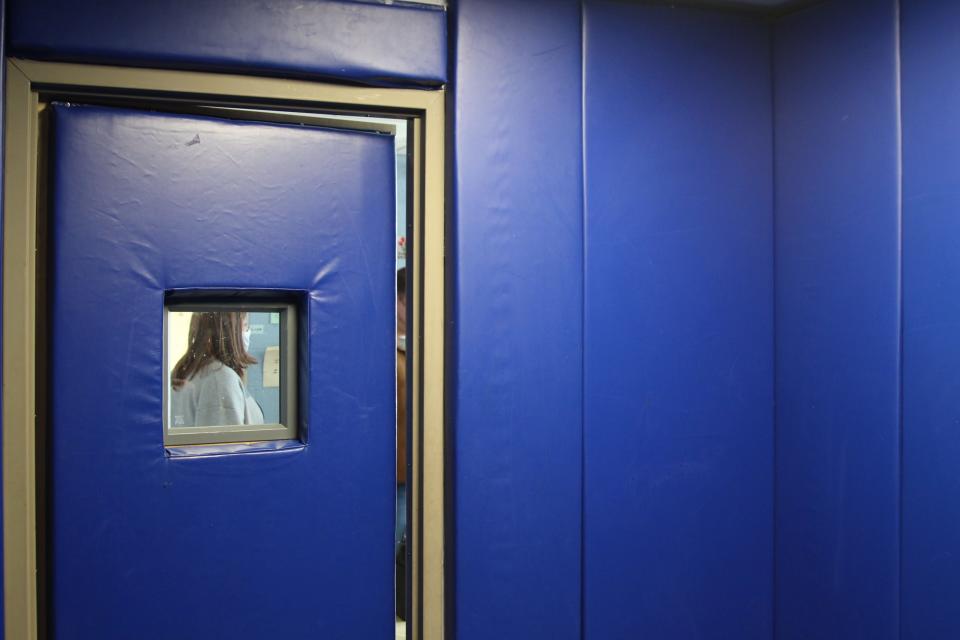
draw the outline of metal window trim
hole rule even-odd
[[[219,294],[226,299],[218,301],[212,299],[196,303],[184,300],[169,301],[164,304],[163,315],[163,403],[162,422],[164,446],[200,445],[250,443],[251,451],[256,450],[259,443],[275,440],[295,440],[307,431],[300,428],[298,412],[298,341],[297,320],[299,316],[296,305],[286,302],[250,301],[238,301],[237,295],[243,291],[226,291]],[[276,312],[280,314],[280,349],[281,365],[279,393],[280,397],[280,418],[278,423],[268,423],[261,425],[227,425],[187,427],[177,427],[170,424],[170,394],[168,338],[168,320],[170,311],[229,311]]]

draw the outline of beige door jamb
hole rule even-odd
[[[201,73],[12,60],[7,60],[3,244],[3,378],[2,413],[4,606],[6,638],[36,640],[38,632],[37,521],[37,428],[38,318],[37,280],[38,230],[38,170],[40,158],[40,110],[44,94],[128,96],[142,101],[179,99],[201,105],[219,104],[255,108],[299,109],[405,118],[412,122],[413,180],[411,217],[414,225],[413,263],[420,269],[421,286],[414,287],[412,340],[418,357],[413,363],[411,403],[414,429],[411,445],[414,474],[410,494],[412,502],[412,633],[417,640],[442,640],[444,632],[444,440],[443,409],[444,371],[444,91],[351,87],[295,80]]]

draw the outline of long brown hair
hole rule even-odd
[[[187,350],[174,367],[171,377],[171,384],[174,389],[179,389],[201,369],[214,361],[219,361],[236,372],[244,380],[246,366],[259,362],[243,348],[242,329],[245,312],[193,312],[190,323]]]

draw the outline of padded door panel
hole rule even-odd
[[[79,106],[56,106],[53,132],[51,226],[51,481],[52,605],[56,638],[386,638],[392,634],[394,449],[394,151],[388,136]],[[301,391],[303,447],[255,454],[169,458],[162,444],[162,318],[165,291],[187,288],[286,289],[298,293],[301,306]]]

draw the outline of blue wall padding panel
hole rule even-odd
[[[219,70],[257,71],[270,74],[332,77],[376,84],[441,84],[446,78],[446,13],[440,9],[335,0],[226,0],[167,0],[140,2],[121,0],[12,0],[10,4],[9,51],[16,56],[100,63]]]
[[[454,364],[453,412],[455,564],[453,633],[458,640],[551,638],[558,640],[580,638],[581,291],[582,239],[580,65],[580,9],[577,1],[462,0],[456,4],[456,91],[453,102],[455,227]]]
[[[900,312],[899,116],[897,68],[897,1],[852,0],[826,3],[784,18],[775,30],[776,325],[777,487],[776,591],[777,638],[884,640],[898,637]]]
[[[585,4],[585,130],[586,152],[584,627],[587,640],[631,638],[708,638],[769,639],[772,631],[773,326],[772,191],[769,36],[764,21],[727,13],[594,1]]]
[[[903,266],[904,288],[902,622],[903,640],[922,640],[960,637],[960,429],[960,207],[960,77],[956,72],[960,53],[960,3],[949,0],[906,0],[902,1],[903,189]]]
[[[53,263],[51,363],[53,624],[56,638],[389,638],[393,633],[394,364],[394,154],[392,138],[380,135],[242,123],[86,107],[57,107],[52,194]],[[282,288],[304,291],[311,377],[306,389],[308,438],[306,449],[204,458],[167,458],[162,443],[162,315],[165,290],[191,287]]]

